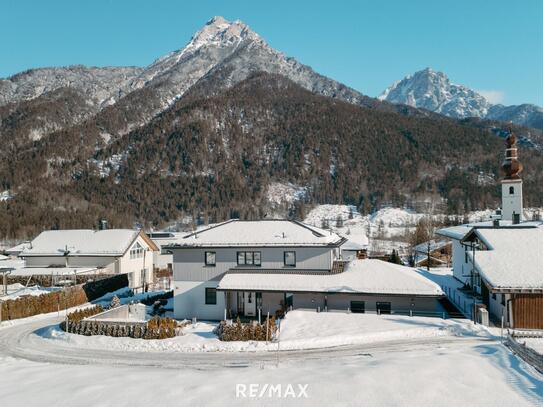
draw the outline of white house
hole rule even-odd
[[[58,230],[44,231],[33,240],[19,255],[25,262],[25,269],[30,274],[33,268],[41,269],[39,274],[43,274],[43,269],[60,270],[72,270],[99,269],[102,273],[113,274],[128,274],[130,288],[142,288],[147,284],[153,281],[153,253],[159,249],[142,231],[123,229],[107,229],[105,230]]]
[[[339,309],[344,311],[363,312],[370,310],[386,313],[396,310],[405,312],[421,310],[436,311],[440,308],[438,300],[444,295],[439,286],[409,268],[375,260],[361,260],[345,261],[340,259],[340,247],[346,240],[335,233],[294,221],[279,220],[245,221],[232,220],[186,236],[177,243],[167,247],[173,252],[174,272],[174,316],[179,319],[196,317],[202,319],[217,320],[233,316],[255,317],[259,312],[275,314],[290,307],[329,310]]]

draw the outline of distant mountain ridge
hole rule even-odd
[[[436,72],[430,68],[426,68],[396,82],[386,89],[377,99],[398,104],[403,104],[418,108],[422,108],[451,117],[461,119],[472,117],[494,120],[511,121],[516,124],[539,129],[543,129],[543,108],[532,104],[525,104],[513,106],[506,106],[499,104],[493,105],[483,96],[470,88],[452,83],[444,72]]]
[[[44,228],[86,228],[94,226],[97,219],[107,218],[112,226],[157,226],[183,218],[219,221],[234,217],[253,219],[281,211],[284,216],[303,218],[304,206],[322,202],[354,204],[366,213],[387,203],[399,206],[430,196],[439,196],[453,213],[495,205],[497,189],[490,183],[481,184],[480,179],[498,179],[504,138],[508,125],[479,119],[457,120],[432,111],[373,99],[319,73],[274,49],[244,23],[215,17],[193,36],[185,47],[167,54],[146,67],[100,68],[78,66],[29,70],[0,81],[0,192],[5,199],[0,200],[0,237],[31,237]],[[543,203],[543,191],[540,187],[543,175],[527,169],[543,167],[540,151],[525,142],[521,156],[526,169],[525,191],[534,206]],[[274,189],[303,191],[287,205],[277,204]]]

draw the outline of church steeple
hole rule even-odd
[[[504,177],[501,182],[502,186],[502,219],[511,221],[516,223],[522,220],[523,213],[522,190],[522,180],[519,175],[524,168],[518,159],[518,152],[516,142],[516,137],[511,131],[509,135],[506,139],[505,159],[502,165],[502,169],[504,173]]]

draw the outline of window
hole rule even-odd
[[[376,309],[379,315],[380,314],[391,314],[391,303],[389,302],[376,302]]]
[[[251,265],[260,266],[261,264],[261,252],[237,252],[237,264],[240,265]]]
[[[205,304],[208,305],[216,305],[217,303],[216,288],[205,288]]]
[[[130,259],[135,259],[142,258],[143,256],[144,249],[143,246],[141,246],[139,242],[136,242],[132,247],[130,250]]]
[[[496,293],[492,293],[492,299],[495,300],[496,300]]]
[[[287,266],[296,266],[296,253],[293,251],[285,251],[284,254],[284,265]]]
[[[466,248],[465,253],[465,263],[468,263],[468,253]]]
[[[510,195],[514,195],[514,188],[515,187],[511,186],[509,188],[509,193]]]
[[[205,254],[205,265],[208,266],[215,266],[216,264],[216,253],[214,252],[210,252],[206,251]]]
[[[501,294],[501,305],[504,306],[506,305],[506,296],[505,294]]]
[[[365,301],[351,301],[350,304],[350,308],[352,313],[365,313]]]

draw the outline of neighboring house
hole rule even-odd
[[[183,234],[179,233],[167,232],[150,232],[146,234],[155,244],[160,250],[154,252],[154,258],[153,262],[156,269],[166,269],[173,270],[173,256],[172,252],[164,248],[170,245],[174,244],[182,238]]]
[[[523,211],[522,198],[522,181],[519,176],[522,166],[518,163],[514,135],[507,138],[506,158],[503,167],[505,176],[502,182],[502,210],[490,221],[451,227],[440,230],[436,233],[453,241],[453,276],[479,294],[491,317],[498,321],[503,318],[508,327],[523,329],[543,329],[543,269],[541,263],[541,252],[543,248],[543,223],[539,221],[522,222]]]
[[[129,286],[134,289],[141,288],[153,281],[153,253],[159,249],[142,231],[123,229],[108,229],[106,230],[60,230],[44,231],[33,240],[28,247],[18,255],[25,260],[25,268],[31,274],[33,268],[49,268],[53,271],[59,269],[99,269],[102,273],[115,274],[128,274]]]
[[[344,260],[350,260],[367,258],[367,245],[363,245],[357,242],[351,240],[347,240],[341,247],[341,258]]]
[[[256,317],[259,312],[274,314],[290,307],[326,310],[338,309],[359,312],[374,310],[388,314],[395,309],[407,312],[420,310],[435,311],[439,309],[438,299],[444,296],[439,286],[409,268],[375,260],[354,260],[350,262],[341,260],[341,247],[346,240],[334,233],[295,221],[279,220],[245,221],[232,220],[186,236],[177,243],[167,247],[173,252],[174,270],[174,316],[179,319],[196,317],[202,319],[217,320],[237,316]]]
[[[431,240],[431,241],[422,243],[414,247],[414,257],[413,261],[415,267],[432,267],[449,266],[451,260],[452,242],[448,240]]]

